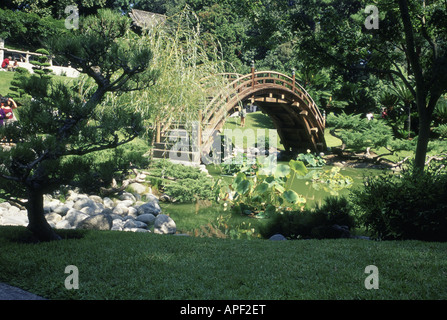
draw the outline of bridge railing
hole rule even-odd
[[[235,79],[229,83],[226,89],[219,94],[213,97],[203,111],[203,118],[204,122],[214,128],[226,112],[225,107],[230,100],[237,100],[239,96],[243,96],[247,92],[261,86],[268,88],[269,84],[287,89],[299,96],[301,100],[307,104],[307,108],[312,114],[322,129],[324,128],[324,121],[322,115],[314,101],[306,90],[295,80],[295,76],[291,77],[275,71],[257,71],[235,78],[236,74],[224,74],[229,79]]]
[[[226,73],[212,76],[223,76],[224,82],[215,82],[211,77],[202,79],[204,86],[209,85],[212,93],[207,99],[198,117],[202,134],[199,144],[206,144],[209,138],[206,132],[210,133],[219,128],[226,117],[228,105],[236,105],[237,102],[245,98],[258,89],[284,88],[288,90],[300,99],[305,104],[304,108],[313,115],[320,129],[324,129],[324,120],[316,104],[309,94],[295,79],[295,74],[291,77],[275,71],[260,71],[256,72],[252,69],[251,73],[244,75],[233,73]],[[162,126],[161,131],[168,130],[172,122],[168,121]]]

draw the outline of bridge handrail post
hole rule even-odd
[[[157,117],[156,122],[156,142],[159,143],[160,143],[161,139],[161,127],[159,119]]]
[[[292,92],[295,92],[295,84],[296,78],[295,69],[292,69]]]
[[[197,141],[198,145],[199,150],[200,150],[202,142],[202,120],[203,122],[202,110],[199,110],[198,119],[198,143]]]
[[[252,59],[251,66],[252,82],[252,88],[254,88],[255,82],[255,67],[254,62]]]

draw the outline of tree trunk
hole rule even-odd
[[[417,144],[415,157],[414,164],[416,171],[420,171],[424,170],[427,151],[428,144],[430,136],[430,130],[431,118],[428,114],[423,114],[422,115],[420,111],[419,128],[419,132]]]
[[[44,207],[43,194],[41,191],[33,190],[28,190],[28,202],[26,206],[28,214],[29,223],[27,227],[39,241],[45,241],[60,240],[61,238],[55,232],[48,223],[45,218],[44,213]]]

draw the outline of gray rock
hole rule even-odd
[[[141,195],[147,192],[147,187],[145,185],[138,183],[133,183],[129,185],[129,189],[136,193],[137,194]]]
[[[116,206],[118,207],[113,208],[112,213],[116,215],[126,216],[125,215],[127,214],[128,210],[126,207],[122,207]]]
[[[95,209],[94,207],[86,206],[82,208],[81,207],[80,211],[90,216],[95,215]]]
[[[147,224],[143,222],[131,219],[128,219],[124,224],[124,229],[129,228],[127,229],[134,228],[147,228]]]
[[[139,228],[124,228],[123,231],[132,232],[141,232],[150,233],[150,230]]]
[[[0,209],[2,208],[8,210],[9,210],[9,209],[11,206],[12,205],[8,202],[4,202],[0,203]]]
[[[154,195],[151,193],[147,193],[143,195],[143,196],[146,201],[147,202],[151,202],[155,201],[158,202],[158,198]]]
[[[113,219],[112,224],[111,230],[113,230],[122,231],[124,227],[124,221],[121,219]]]
[[[173,219],[171,218],[167,215],[163,214],[159,214],[158,216],[157,214],[154,224],[154,233],[159,234],[175,234],[176,230],[176,225]]]
[[[78,227],[78,226],[81,222],[89,217],[91,217],[90,216],[78,210],[74,209],[70,209],[67,213],[64,219],[66,221],[72,226],[74,227]]]
[[[141,214],[143,215],[139,215],[136,219],[136,221],[140,221],[148,225],[153,225],[155,222],[156,217],[152,214]]]
[[[135,202],[131,200],[121,200],[116,203],[116,206],[127,207],[127,208],[133,205]]]
[[[272,236],[268,239],[270,240],[275,241],[280,241],[287,240],[283,235],[279,234],[276,234]]]
[[[8,215],[12,215],[11,216],[19,214],[21,210],[17,207],[13,205],[8,209]]]
[[[61,202],[58,200],[53,200],[49,201],[45,201],[44,204],[44,212],[48,213],[54,211],[57,207],[61,205]]]
[[[62,220],[62,216],[60,214],[53,212],[46,215],[45,214],[46,221],[50,223],[51,222],[55,224]]]
[[[95,203],[99,203],[101,204],[103,203],[103,199],[100,197],[96,195],[92,195],[88,197],[90,198],[89,199],[93,200]]]
[[[76,200],[73,206],[74,209],[79,210],[80,210],[85,207],[90,207],[95,208],[95,202],[92,200],[88,198],[83,198]]]
[[[73,229],[73,227],[70,223],[70,222],[66,220],[62,220],[58,222],[57,222],[55,226],[56,229]]]
[[[138,210],[134,207],[129,207],[128,209],[128,213],[127,213],[128,215],[134,217],[135,219],[138,215]]]
[[[57,206],[51,211],[62,216],[65,216],[70,209],[70,207],[62,204]]]
[[[113,200],[107,197],[106,196],[103,200],[103,203],[106,208],[108,208],[113,209],[114,205],[114,204]]]
[[[135,202],[137,201],[135,197],[132,193],[126,192],[124,192],[120,194],[119,197],[120,200],[133,200],[131,201]]]
[[[152,214],[155,216],[156,216],[161,213],[161,209],[158,203],[158,201],[159,200],[155,201],[148,202],[139,206],[137,210],[138,214],[138,215],[147,214]]]
[[[2,225],[19,226],[27,226],[29,222],[28,219],[29,218],[25,215],[21,214],[16,214],[10,215],[12,214],[3,215],[2,220]]]
[[[112,229],[113,221],[110,215],[98,214],[93,216],[89,217],[81,222],[79,226],[80,229],[97,230],[108,230]]]

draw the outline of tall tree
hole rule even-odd
[[[62,184],[69,183],[78,176],[91,173],[91,169],[83,156],[93,152],[117,147],[130,141],[139,135],[143,130],[141,117],[132,107],[132,103],[120,106],[119,99],[131,91],[139,90],[151,85],[158,74],[151,66],[152,55],[150,50],[142,44],[139,38],[130,32],[130,22],[128,18],[108,11],[100,11],[97,16],[91,16],[81,21],[79,30],[69,33],[66,37],[50,41],[50,51],[54,54],[70,61],[73,66],[94,81],[79,80],[72,85],[54,81],[47,77],[42,78],[36,75],[27,78],[21,85],[33,98],[19,108],[19,121],[0,128],[0,135],[15,144],[10,149],[0,148],[0,197],[19,204],[27,209],[29,221],[28,227],[40,241],[60,239],[44,218],[43,195],[52,192]],[[106,99],[116,103],[104,103]]]
[[[415,167],[422,169],[425,163],[433,111],[438,100],[447,90],[447,5],[446,1],[386,0],[375,1],[375,7],[368,7],[369,1],[358,0],[354,1],[330,0],[302,0],[295,6],[294,24],[300,39],[299,45],[303,58],[314,64],[336,67],[340,72],[374,73],[383,78],[401,80],[411,93],[415,99],[419,116],[419,132],[415,158]]]

